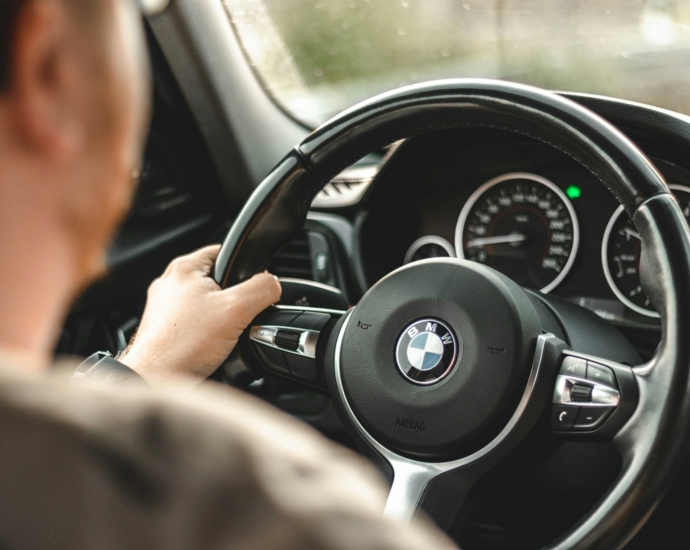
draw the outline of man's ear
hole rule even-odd
[[[48,156],[51,161],[60,163],[73,158],[78,152],[85,138],[85,134],[74,92],[77,66],[71,55],[69,33],[73,31],[65,3],[59,0],[28,0],[21,9],[17,19],[12,46],[10,81],[10,99],[17,132],[29,148]]]

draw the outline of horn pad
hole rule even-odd
[[[497,435],[513,414],[525,389],[532,362],[536,339],[541,332],[538,315],[526,293],[508,278],[482,265],[458,259],[434,259],[410,264],[388,275],[370,289],[353,312],[346,328],[338,361],[345,394],[350,406],[365,429],[383,445],[401,454],[428,460],[442,460],[461,457],[482,447]]]

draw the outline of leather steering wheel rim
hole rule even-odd
[[[657,169],[627,137],[596,114],[561,96],[532,87],[499,81],[463,80],[440,81],[411,86],[378,96],[351,108],[319,128],[292,151],[256,189],[228,233],[214,269],[214,278],[224,287],[231,286],[266,268],[273,255],[303,227],[312,200],[327,181],[365,154],[396,141],[427,132],[456,128],[488,128],[521,134],[554,147],[574,159],[606,185],[633,218],[644,245],[640,271],[643,285],[662,322],[662,341],[653,360],[633,370],[639,387],[640,401],[632,418],[613,440],[622,454],[623,466],[619,478],[592,510],[571,530],[552,544],[553,548],[622,547],[642,525],[663,495],[685,456],[690,416],[690,341],[684,334],[690,327],[690,234],[682,213]]]

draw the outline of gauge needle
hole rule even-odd
[[[641,240],[640,234],[631,228],[627,227],[624,227],[624,231],[626,234],[631,236],[639,240]]]
[[[518,243],[526,241],[527,237],[523,234],[517,233],[513,234],[476,238],[471,240],[465,245],[469,248],[482,247],[480,246],[509,243]]]

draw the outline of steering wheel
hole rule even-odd
[[[445,531],[462,516],[478,483],[541,435],[555,434],[565,440],[612,441],[622,457],[622,472],[598,503],[574,526],[548,548],[619,548],[629,541],[661,499],[685,455],[690,415],[690,235],[682,214],[661,175],[640,150],[608,122],[568,99],[533,87],[488,80],[445,80],[407,87],[367,100],[324,124],[287,155],[255,191],[229,231],[214,269],[214,277],[225,288],[265,269],[272,257],[302,229],[313,198],[328,180],[366,154],[401,139],[442,129],[467,128],[504,130],[540,141],[570,156],[606,185],[633,219],[642,240],[641,276],[643,287],[662,319],[662,341],[653,359],[637,368],[572,349],[570,342],[586,340],[601,328],[594,323],[553,322],[556,312],[540,298],[488,267],[458,259],[432,259],[406,265],[379,280],[349,311],[337,292],[305,281],[302,287],[321,295],[320,308],[277,306],[259,315],[241,341],[241,354],[251,366],[329,393],[347,427],[364,452],[393,477],[385,514],[410,522],[421,508]]]

